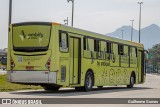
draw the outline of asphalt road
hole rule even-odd
[[[95,89],[91,92],[75,92],[75,90],[73,89],[60,89],[60,91],[58,92],[52,92],[41,90],[29,90],[25,91],[7,92],[0,92],[0,98],[160,98],[160,75],[155,75],[147,74],[146,82],[143,84],[135,85],[135,87],[131,89],[126,88],[126,86],[119,86],[105,87],[101,89],[93,88]],[[124,106],[128,107],[132,107],[139,106],[144,107],[142,106],[149,107],[154,105],[149,104],[147,104],[143,105],[143,104],[138,105],[136,104],[137,105],[130,104],[132,105],[119,104],[115,105],[109,104],[109,106],[123,107]],[[98,105],[76,105],[73,104],[69,105],[55,105],[59,107],[65,106],[70,107],[80,106],[93,107],[98,107],[96,106]],[[99,107],[99,106],[106,107],[106,105],[101,105],[103,104],[99,105],[98,106]],[[160,105],[155,105],[153,106],[155,107],[159,107]],[[50,105],[44,105],[47,106],[52,106]],[[34,106],[38,106],[40,105],[36,105]],[[17,104],[16,107],[18,107]]]

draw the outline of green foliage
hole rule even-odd
[[[152,59],[152,54],[150,53],[148,53],[148,57],[146,58],[151,59]]]
[[[150,49],[149,50],[150,59],[149,57],[150,60],[149,61],[150,63],[159,64],[160,60],[160,44],[157,44],[155,45]]]
[[[0,75],[0,92],[7,92],[11,91],[24,90],[32,90],[43,89],[39,86],[35,86],[25,85],[16,84],[7,82],[6,79],[6,75]]]
[[[160,44],[158,44],[154,45],[151,49],[148,50],[149,54],[148,52],[148,58],[147,65],[149,69],[149,72],[156,73],[160,72],[159,71],[160,65]]]

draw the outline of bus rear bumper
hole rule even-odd
[[[56,84],[57,76],[56,72],[42,71],[7,71],[7,80],[10,82],[15,83],[30,84]]]

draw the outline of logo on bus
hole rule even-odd
[[[19,35],[22,41],[25,39],[36,39],[43,38],[44,35],[40,32],[30,33],[27,34],[23,31],[25,30],[22,30],[20,35]]]

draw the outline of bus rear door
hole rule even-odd
[[[76,37],[70,37],[69,41],[70,41],[69,43],[70,49],[69,53],[70,51],[70,83],[71,85],[76,84],[80,84],[80,77],[81,65],[80,67],[81,63],[81,39]]]

